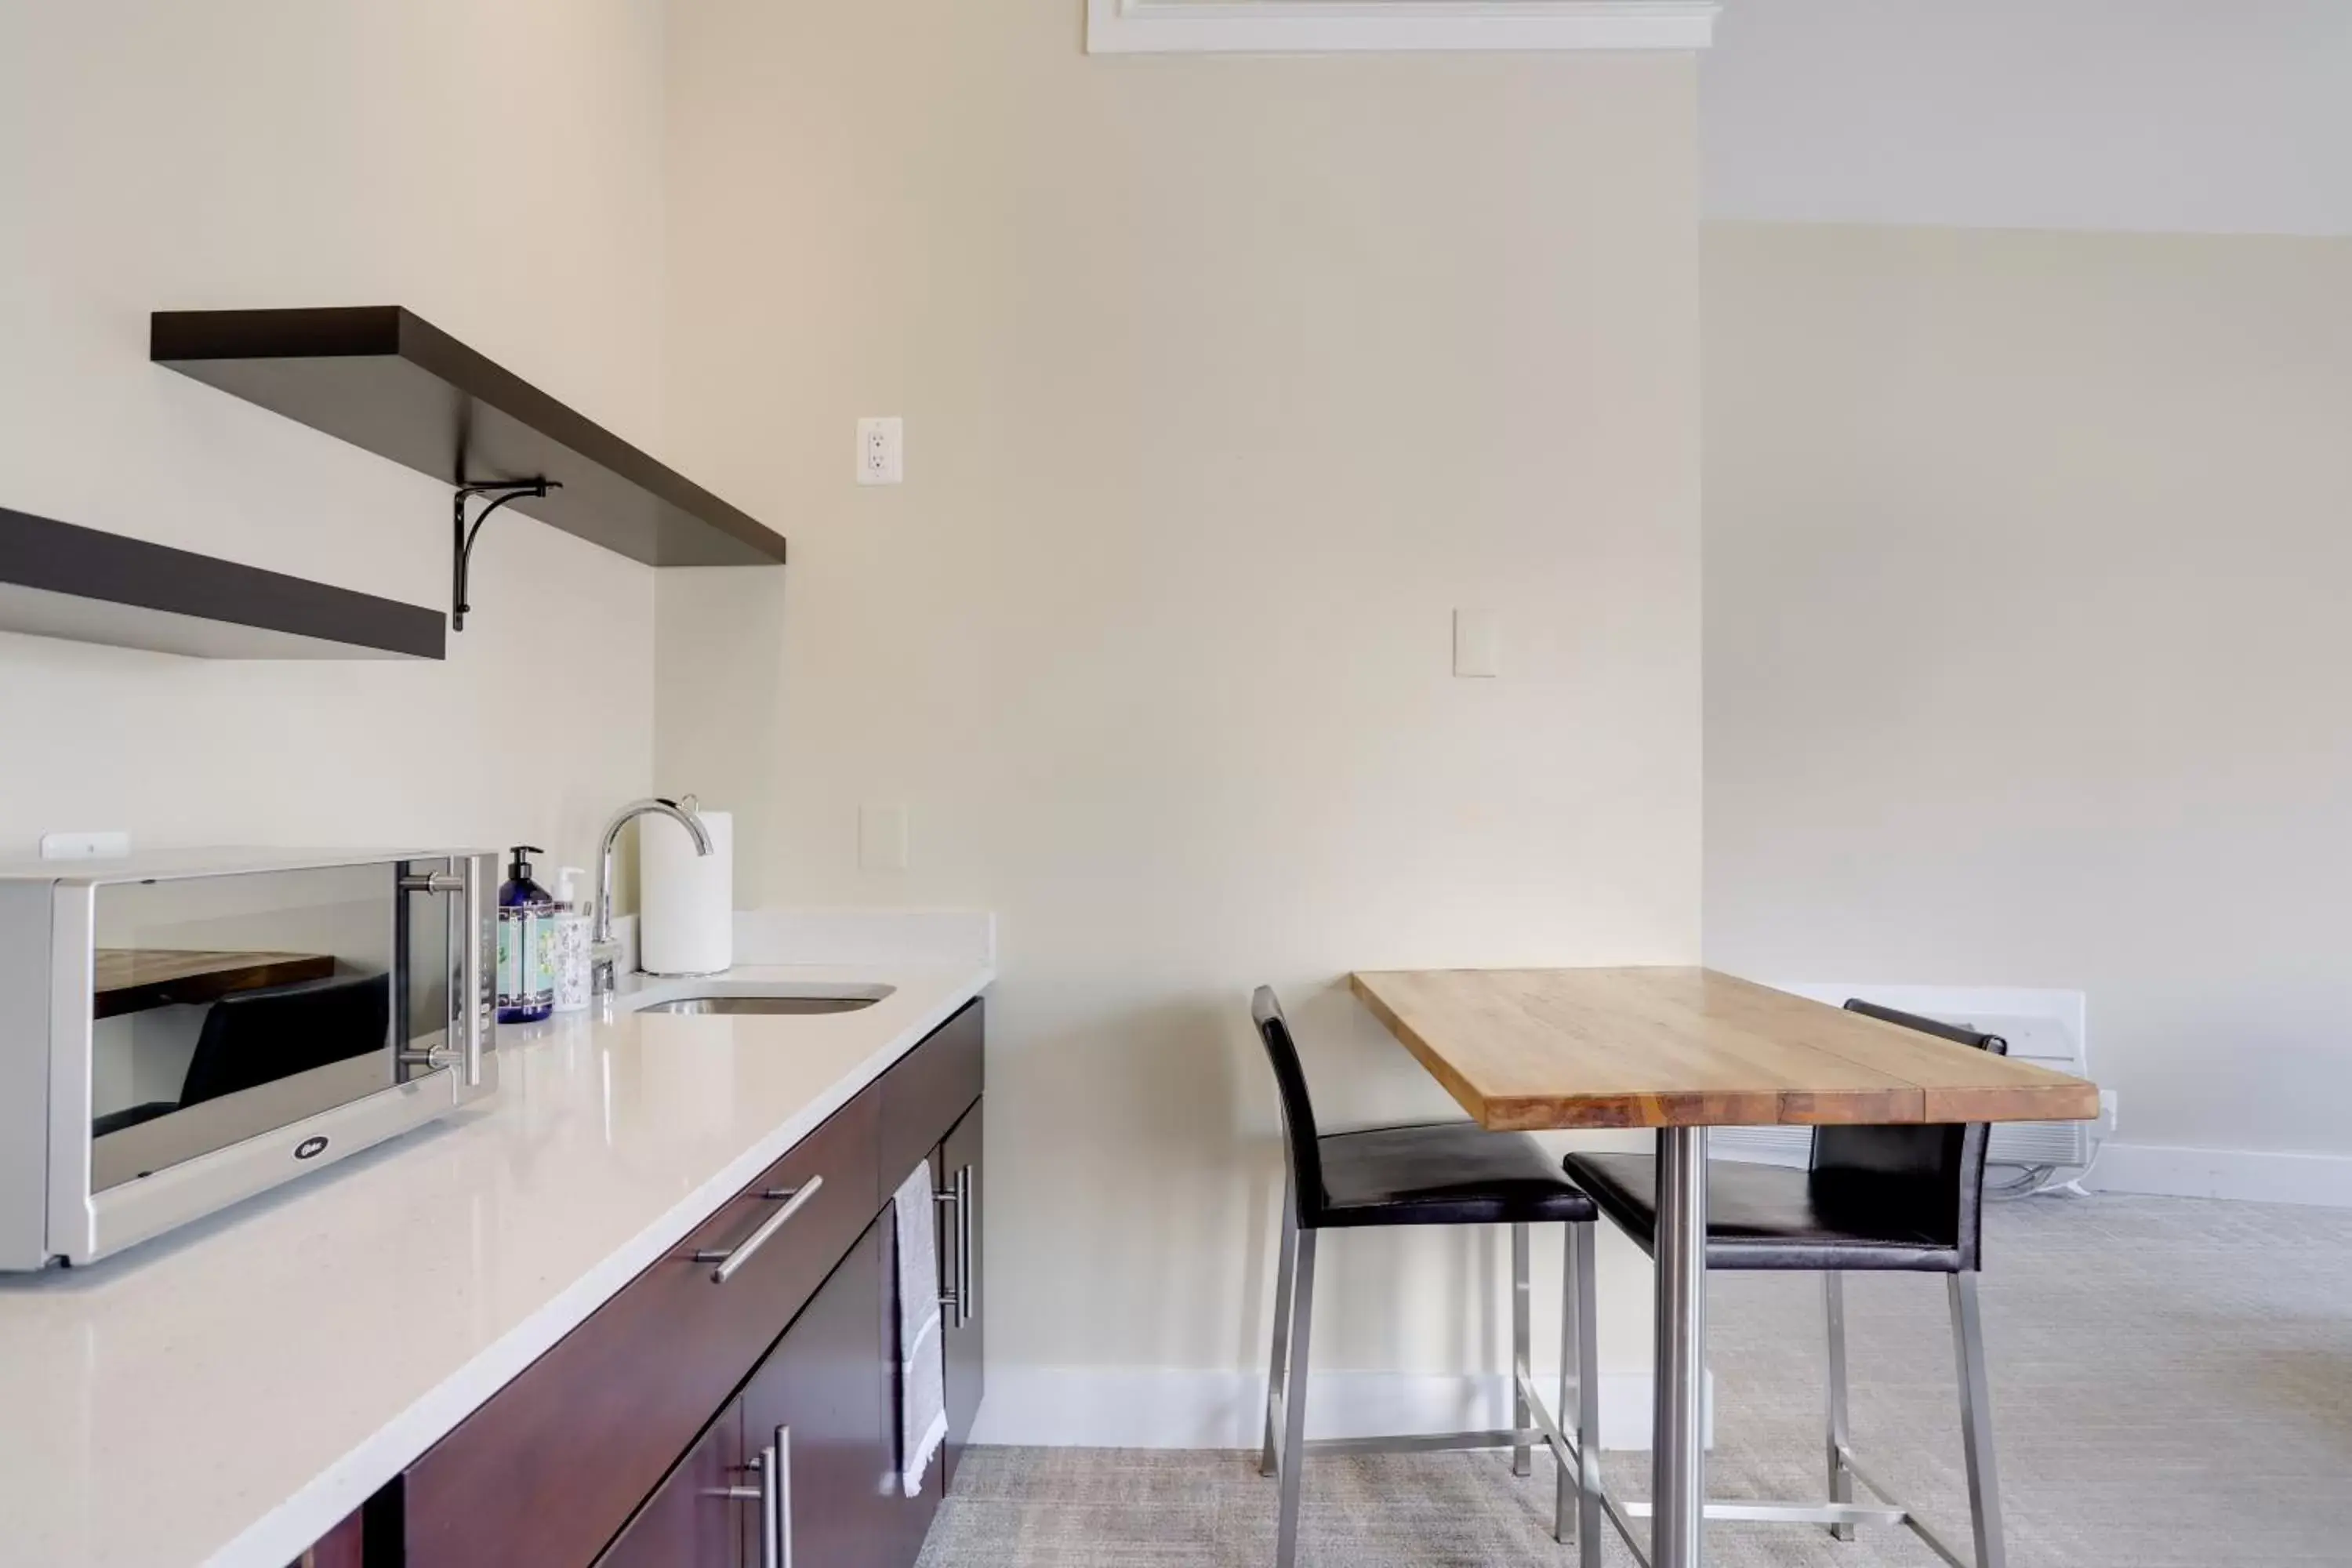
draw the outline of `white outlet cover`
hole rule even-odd
[[[904,480],[904,443],[903,418],[897,416],[866,416],[857,420],[856,479],[860,485],[898,485]]]
[[[907,806],[896,804],[868,804],[861,806],[859,816],[859,864],[862,869],[905,870],[908,863],[908,828]]]

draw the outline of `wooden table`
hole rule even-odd
[[[168,1005],[208,1003],[235,991],[326,978],[334,973],[335,959],[328,954],[270,952],[100,948],[94,954],[93,1016],[101,1019]]]
[[[1702,1417],[1707,1128],[1712,1125],[1955,1122],[2093,1119],[2099,1110],[2095,1084],[1703,969],[1663,968],[1374,972],[1351,974],[1351,989],[1481,1125],[1496,1130],[1652,1128],[1658,1130],[1657,1320],[1653,1461],[1653,1568],[1699,1568],[1705,1498]]]

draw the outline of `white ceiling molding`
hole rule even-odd
[[[1370,51],[1697,50],[1709,46],[1719,5],[1713,0],[1088,0],[1087,51],[1091,54],[1180,53],[1310,53]]]

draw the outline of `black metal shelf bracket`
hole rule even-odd
[[[491,513],[509,502],[527,498],[545,498],[551,490],[562,488],[560,482],[540,478],[530,479],[461,484],[456,490],[453,504],[453,562],[452,630],[462,631],[470,608],[467,595],[470,558],[483,524]],[[471,498],[487,495],[495,497],[475,518],[469,530],[467,520],[467,503]]]

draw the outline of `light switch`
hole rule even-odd
[[[1456,609],[1454,615],[1454,676],[1460,678],[1493,678],[1500,675],[1499,618],[1489,610]]]
[[[903,420],[897,416],[867,416],[857,420],[857,482],[862,485],[897,485],[903,481]]]
[[[908,861],[908,810],[904,805],[868,804],[861,806],[859,816],[859,865],[864,869],[906,870]]]

